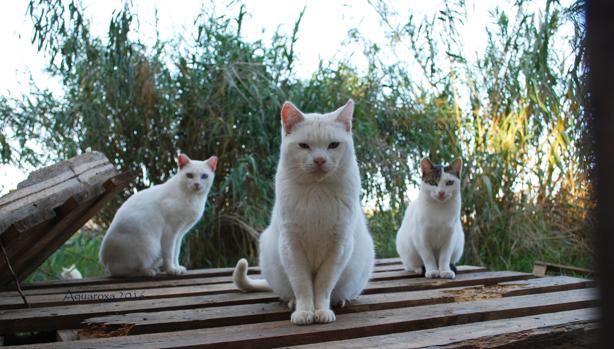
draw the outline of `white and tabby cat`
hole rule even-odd
[[[397,234],[396,247],[406,269],[418,273],[424,273],[427,278],[444,278],[453,279],[455,275],[455,265],[462,256],[464,244],[464,235],[460,219],[461,207],[460,178],[462,166],[462,161],[459,157],[448,166],[433,165],[427,157],[421,160],[422,181],[418,198],[408,206],[401,226]]]
[[[359,173],[351,131],[354,102],[350,99],[346,105],[333,112],[325,114],[304,114],[289,101],[284,104],[281,111],[282,126],[282,139],[279,162],[275,179],[275,201],[270,224],[260,237],[260,267],[265,280],[253,280],[247,276],[247,262],[243,259],[239,261],[233,275],[235,285],[245,291],[267,290],[271,289],[284,301],[295,304],[295,310],[291,316],[292,323],[301,325],[336,321],[330,304],[344,304],[358,296],[366,285],[373,268],[374,258],[374,247],[359,200],[361,187]]]
[[[179,264],[179,256],[182,239],[188,231],[201,217],[204,212],[207,197],[214,179],[214,173],[218,159],[214,156],[205,161],[190,160],[186,154],[180,154],[178,160],[179,168],[178,173],[162,184],[137,192],[120,206],[103,240],[100,251],[100,260],[108,272],[113,276],[156,276],[161,265],[169,274],[183,274],[187,269]]]

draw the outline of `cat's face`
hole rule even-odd
[[[460,176],[462,168],[462,160],[459,158],[455,159],[453,162],[446,166],[440,165],[433,165],[427,157],[421,160],[422,181],[421,190],[434,200],[443,203],[445,203],[460,192]]]
[[[353,152],[353,144],[351,130],[351,124],[354,105],[353,101],[349,100],[346,105],[333,112],[325,114],[310,113],[304,114],[290,102],[285,102],[281,110],[282,126],[282,138],[281,155],[287,168],[298,181],[320,181],[334,174],[347,160]]]
[[[207,192],[210,188],[213,182],[218,159],[215,155],[206,160],[206,161],[192,160],[185,154],[180,154],[178,159],[179,169],[177,175],[179,179],[182,189],[190,193],[202,194]]]

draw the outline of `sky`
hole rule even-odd
[[[351,57],[351,63],[359,69],[366,67],[365,58],[360,54],[353,54],[360,47],[343,44],[349,30],[356,28],[371,41],[384,44],[387,40],[378,15],[368,0],[304,0],[284,1],[262,0],[243,0],[248,15],[244,22],[242,31],[245,39],[251,41],[260,39],[269,40],[276,30],[290,34],[301,10],[305,10],[295,47],[297,55],[296,72],[298,78],[308,78],[317,68],[320,60],[327,61],[343,57]],[[49,77],[44,71],[47,58],[44,54],[38,53],[32,42],[32,24],[26,13],[28,0],[6,1],[0,14],[0,43],[7,48],[0,59],[0,95],[16,97],[28,92],[30,81],[34,81],[37,85],[61,93],[62,89],[61,83]],[[138,35],[145,42],[153,42],[156,35],[156,12],[158,19],[158,28],[161,39],[165,40],[194,34],[193,21],[202,8],[214,8],[215,13],[237,16],[240,4],[236,1],[192,1],[132,0],[133,8],[137,16]],[[490,1],[468,0],[467,5],[468,19],[461,30],[464,46],[468,54],[478,56],[486,44],[485,26],[491,21],[487,13],[493,6]],[[90,21],[93,34],[104,38],[113,11],[122,7],[123,0],[83,0],[86,16]],[[404,21],[411,14],[418,17],[430,16],[441,7],[442,1],[407,0],[390,2],[398,14],[397,20]],[[22,170],[10,165],[0,165],[0,196],[16,187],[17,183],[25,178],[29,169]],[[499,1],[498,6],[510,6],[510,1]]]

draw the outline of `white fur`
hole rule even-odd
[[[62,280],[81,279],[82,279],[82,275],[78,269],[77,269],[75,263],[68,268],[66,268],[62,267],[62,271],[60,275]]]
[[[445,278],[454,279],[455,273],[450,269],[450,264],[456,264],[462,256],[464,244],[464,235],[460,219],[461,207],[460,181],[458,177],[443,171],[437,187],[422,181],[418,198],[408,206],[401,226],[397,234],[396,247],[406,269],[420,274],[424,265],[427,278]],[[454,183],[451,185],[445,185],[450,181]],[[440,192],[444,193],[442,197],[438,196]]]
[[[179,264],[179,256],[182,239],[189,230],[201,217],[204,212],[206,200],[214,178],[214,171],[218,158],[212,157],[206,161],[191,160],[182,154],[180,158],[180,168],[177,174],[164,183],[138,192],[130,197],[118,210],[103,240],[100,251],[100,260],[112,276],[155,276],[159,271],[159,267],[163,267],[169,274],[183,274],[187,269]],[[181,159],[188,162],[181,164]]]
[[[374,258],[374,247],[359,200],[361,185],[351,132],[351,122],[354,102],[350,100],[344,107],[327,114],[303,114],[288,101],[282,109],[282,140],[280,156],[275,182],[276,195],[271,222],[260,238],[260,266],[267,283],[248,278],[245,272],[247,264],[244,260],[239,261],[234,275],[235,285],[244,290],[265,290],[270,288],[284,301],[296,307],[290,318],[294,324],[327,323],[335,320],[335,314],[330,308],[331,304],[342,304],[357,297],[366,285],[373,268]],[[333,142],[340,142],[335,149],[328,148]],[[300,143],[308,144],[309,149],[301,148]],[[319,167],[316,162],[325,160]]]

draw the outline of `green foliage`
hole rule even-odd
[[[231,266],[242,255],[255,260],[257,234],[267,225],[273,201],[273,182],[280,138],[279,107],[288,98],[307,111],[328,111],[342,105],[350,97],[356,101],[354,131],[363,187],[363,201],[375,209],[368,215],[379,258],[395,256],[394,237],[408,201],[407,190],[419,181],[417,161],[426,154],[439,163],[460,155],[464,159],[463,218],[467,239],[465,262],[497,268],[528,269],[535,258],[585,266],[590,265],[591,251],[586,232],[590,230],[590,191],[583,105],[583,51],[575,50],[573,64],[568,64],[552,46],[563,41],[557,30],[567,22],[577,27],[572,44],[579,46],[583,36],[578,5],[569,10],[549,0],[543,13],[532,13],[526,1],[515,4],[513,17],[495,8],[485,55],[473,61],[463,50],[457,26],[465,20],[464,2],[450,3],[432,19],[396,18],[391,4],[380,0],[373,3],[392,41],[384,48],[363,38],[359,30],[352,31],[349,40],[362,46],[369,63],[366,73],[360,72],[345,60],[323,63],[310,79],[298,80],[293,72],[295,45],[302,13],[289,37],[276,32],[270,44],[242,40],[241,29],[246,12],[243,6],[235,19],[203,13],[195,19],[193,36],[172,42],[157,42],[150,48],[132,37],[134,18],[129,5],[117,12],[110,23],[106,40],[92,36],[78,4],[31,0],[30,9],[36,32],[33,42],[50,57],[49,72],[63,81],[66,87],[61,97],[34,87],[30,94],[19,99],[0,98],[0,128],[12,131],[10,139],[0,138],[1,161],[37,165],[70,157],[90,147],[103,152],[122,169],[140,173],[133,190],[164,181],[176,170],[175,158],[180,149],[196,159],[219,155],[217,176],[203,220],[187,238],[181,259],[190,267]],[[96,219],[104,229],[117,207],[130,193],[126,193]],[[391,52],[411,60],[390,63]]]

